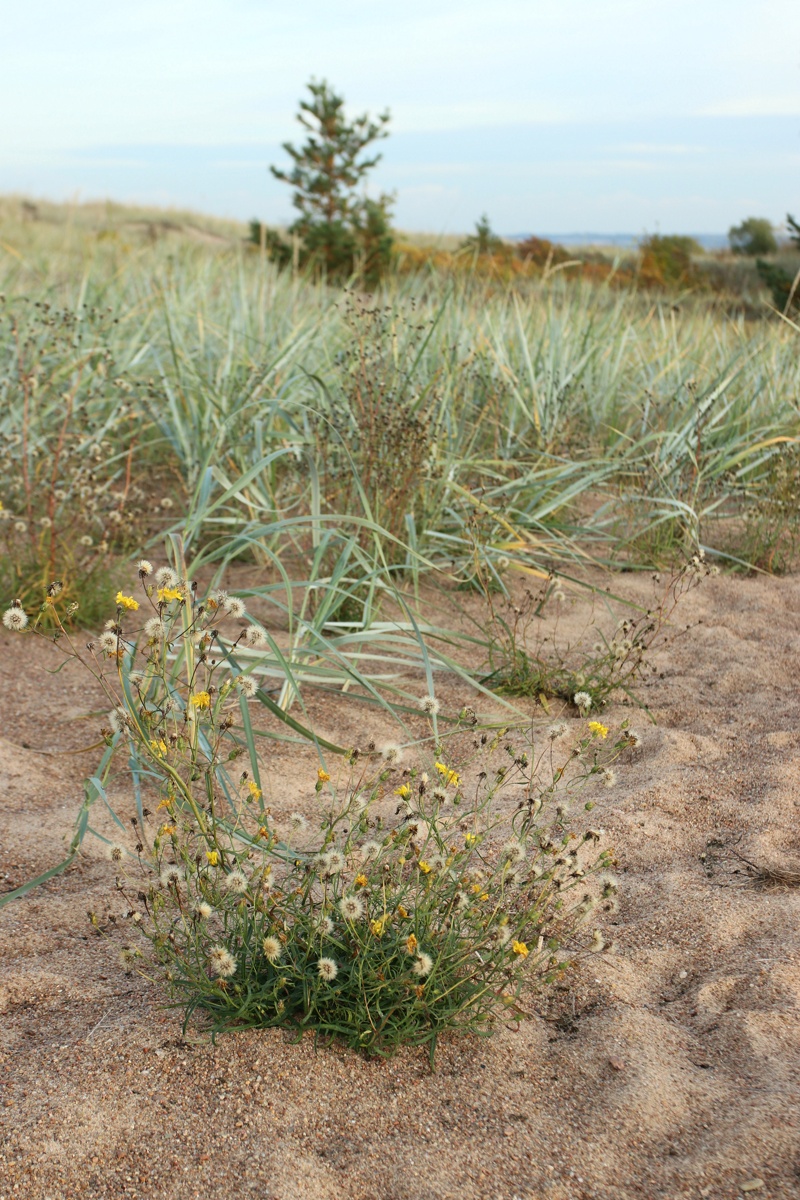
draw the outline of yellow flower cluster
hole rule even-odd
[[[120,591],[118,591],[115,598],[116,603],[118,607],[131,611],[135,611],[139,609],[139,603],[132,597],[126,596]]]
[[[608,736],[609,728],[596,721],[590,721],[588,726],[593,736],[598,736],[604,739]]]
[[[458,773],[440,762],[436,762],[435,767],[446,784],[456,787],[460,786],[460,777]]]
[[[208,691],[202,691],[192,695],[189,700],[193,706],[198,709],[206,709],[210,707],[210,695]]]

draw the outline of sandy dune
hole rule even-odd
[[[179,1015],[163,1009],[157,988],[120,972],[113,945],[93,935],[85,912],[113,904],[108,866],[93,846],[67,874],[5,910],[0,921],[0,1200],[113,1197],[368,1200],[616,1200],[691,1197],[795,1197],[800,1195],[800,889],[757,887],[732,853],[800,869],[800,695],[797,690],[800,580],[718,578],[689,597],[679,618],[699,623],[658,657],[659,673],[643,692],[659,723],[639,720],[644,746],[619,768],[619,785],[601,796],[595,815],[618,851],[622,887],[613,956],[594,956],[575,978],[573,990],[536,1002],[541,1016],[484,1042],[455,1038],[442,1044],[435,1077],[420,1052],[404,1052],[388,1063],[364,1061],[346,1051],[291,1044],[280,1032],[226,1036],[214,1047],[195,1031],[182,1043]],[[97,754],[42,754],[79,748],[94,740],[97,719],[81,720],[93,703],[78,672],[47,673],[56,661],[48,647],[8,635],[0,640],[0,689],[5,713],[0,744],[0,876],[8,889],[57,860],[80,801],[82,778]],[[275,762],[276,775],[291,777],[291,752],[284,749]],[[335,714],[320,707],[316,716],[335,729]]]

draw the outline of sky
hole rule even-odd
[[[267,165],[287,163],[280,143],[302,137],[294,115],[309,78],[326,79],[345,96],[350,113],[391,111],[390,131],[370,189],[395,193],[394,221],[400,228],[441,233],[466,231],[484,211],[498,232],[721,232],[750,214],[777,221],[800,210],[800,4],[795,0],[590,0],[382,0],[280,0],[37,0],[29,4],[4,4],[0,65],[0,191],[53,199],[106,199],[194,209],[218,215],[283,223],[292,219],[290,189],[271,177]]]

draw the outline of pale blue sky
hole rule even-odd
[[[0,189],[60,199],[77,195],[191,207],[224,215],[279,221],[292,218],[288,190],[269,176],[266,164],[283,160],[279,142],[300,134],[293,117],[306,80],[325,77],[344,93],[353,112],[390,108],[394,119],[374,185],[397,193],[396,222],[404,228],[462,231],[485,209],[498,231],[721,231],[750,213],[777,219],[800,208],[800,3],[791,0],[496,0],[491,4],[469,0],[383,0],[306,0],[304,5],[248,0],[34,0],[4,7],[0,48]]]

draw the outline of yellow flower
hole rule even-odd
[[[190,698],[191,704],[198,709],[210,708],[210,695],[208,691],[202,691],[192,695]]]
[[[157,594],[159,602],[164,603],[175,600],[179,600],[183,599],[181,589],[165,587],[157,589]]]
[[[415,953],[418,944],[416,936],[412,932],[406,940],[406,947],[407,951],[411,956]]]
[[[430,864],[423,860],[420,860],[418,863],[419,870],[426,875],[431,872],[431,868]]]
[[[474,846],[478,839],[477,835],[473,833],[469,833],[465,835],[465,844],[467,848]]]
[[[406,798],[410,796],[411,792],[409,785],[403,783],[399,788],[395,790],[393,794],[401,797]]]
[[[354,884],[365,888],[368,884],[368,879],[366,875],[362,874],[359,874],[355,877]]]
[[[174,825],[163,824],[159,831],[159,836],[167,836],[174,835],[177,831],[177,827]]]
[[[253,800],[259,800],[262,795],[262,791],[254,781],[250,780],[248,783],[248,789]]]
[[[479,896],[480,901],[485,901],[489,899],[489,894],[488,892],[484,892]]]
[[[436,769],[444,780],[446,784],[458,787],[460,783],[460,777],[458,773],[439,761],[434,764]]]
[[[324,769],[320,768],[318,770],[318,778],[319,782],[324,783],[329,781],[331,777]]]
[[[402,919],[408,919],[408,913],[406,909],[402,905],[398,905],[397,912],[398,916]]]
[[[208,861],[209,865],[214,866],[218,865],[219,859],[219,853],[215,850],[210,851],[206,851],[206,857]]]
[[[153,753],[159,756],[165,756],[167,753],[167,746],[163,739],[150,739],[150,746]]]
[[[373,935],[377,937],[381,937],[384,930],[390,919],[389,914],[384,914],[381,918],[375,919],[370,921],[370,929]]]
[[[117,606],[133,611],[139,610],[139,603],[132,597],[126,596],[120,591],[118,591],[115,598]]]
[[[265,838],[269,838],[269,830],[265,827],[261,825],[257,833],[257,837]]]
[[[478,883],[476,883],[471,886],[471,890],[473,894],[478,894],[481,890],[481,885]]]
[[[608,736],[609,729],[597,721],[590,721],[588,726],[594,736],[598,736],[604,739]]]
[[[512,945],[512,951],[520,957],[524,958],[528,956],[529,950],[526,943],[515,940]]]

